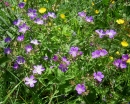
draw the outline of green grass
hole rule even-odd
[[[0,74],[0,104],[127,104],[130,100],[130,88],[129,71],[130,73],[129,63],[127,63],[127,68],[123,69],[119,69],[113,65],[114,60],[121,58],[123,54],[129,54],[129,47],[124,47],[120,44],[124,39],[129,45],[130,41],[129,36],[130,32],[129,27],[130,29],[129,1],[125,0],[117,0],[113,3],[109,0],[74,0],[76,1],[68,0],[27,0],[25,7],[21,10],[18,6],[18,3],[22,2],[22,0],[7,0],[11,6],[7,7],[4,5],[4,1],[1,2],[0,7]],[[43,16],[38,11],[41,7],[44,7],[48,10],[44,13],[53,12],[57,15],[55,19],[50,18],[50,19],[46,21],[46,25],[38,25],[31,20],[27,15],[28,8],[32,8],[37,10],[38,17]],[[28,76],[32,75],[33,67],[35,65],[41,65],[46,69],[41,75],[34,74],[37,82],[33,88],[28,87],[30,86],[25,85],[24,78]],[[17,36],[22,34],[18,32],[18,27],[13,25],[13,21],[19,18],[22,19],[31,28],[25,33],[25,37],[23,42],[17,42]],[[94,31],[98,29],[104,29],[102,30],[114,29],[117,33],[112,40],[108,36],[101,38]],[[91,53],[98,49],[105,49],[109,52],[106,56],[95,59],[92,58]],[[65,56],[70,62],[67,72],[62,72],[58,67],[61,62],[61,58]],[[73,59],[69,52],[71,46],[79,47],[79,50],[84,54]],[[17,56],[23,56],[25,59],[25,64],[21,65],[17,70],[14,70],[12,66],[16,60]],[[31,39],[36,39],[40,41],[40,44],[36,46],[32,44],[33,49],[28,55],[25,50],[25,46],[30,43]],[[93,16],[95,22],[91,23],[86,22],[83,18],[78,16],[78,12],[82,11],[86,11],[87,16]],[[97,82],[93,77],[93,73],[99,71],[100,71],[105,75],[101,83],[97,83]],[[75,89],[77,84],[84,84],[86,88],[86,91],[80,95],[79,95]],[[8,55],[4,53],[4,48],[9,47],[13,51]],[[13,40],[9,43],[5,43],[4,40],[8,35]],[[115,21],[122,18],[125,22],[123,24],[119,24]],[[52,59],[54,55],[58,56],[59,60],[55,62]],[[65,19],[60,18],[60,14],[65,14]],[[48,56],[48,60],[43,59],[44,56]],[[98,10],[99,12],[97,15],[94,10]],[[118,50],[120,53],[118,56],[116,53]],[[108,57],[113,57],[113,61]],[[54,66],[54,68],[50,68],[50,66]]]

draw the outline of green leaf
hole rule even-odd
[[[0,64],[7,62],[9,59],[8,57],[4,56],[5,57],[1,57],[0,60]]]
[[[8,24],[3,17],[0,16],[0,20],[5,24],[7,24],[5,25],[9,27]]]
[[[108,5],[109,4],[109,0],[102,0],[102,2],[104,5]]]
[[[14,38],[13,34],[8,31],[5,32],[13,39]]]

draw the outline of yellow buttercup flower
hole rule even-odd
[[[14,11],[14,7],[12,7],[13,12]]]
[[[129,44],[125,41],[125,40],[121,42],[121,45],[124,47],[128,47]]]
[[[39,13],[45,13],[46,12],[46,8],[42,7],[44,8],[41,8],[39,9]]]
[[[130,57],[126,62],[130,64]]]
[[[47,24],[50,26],[53,24],[50,22]]]
[[[27,2],[27,0],[24,0],[24,2]]]
[[[113,0],[111,0],[111,3],[114,4],[116,2]]]
[[[115,21],[119,24],[123,24],[124,22],[124,20],[123,19],[119,19]]]
[[[99,12],[99,10],[95,10],[95,13],[98,14]]]
[[[112,1],[112,4],[116,3],[114,2],[116,1]]]
[[[112,56],[108,57],[112,60],[113,60],[113,57]]]
[[[118,55],[120,55],[120,52],[118,51],[115,53]]]
[[[92,4],[93,7],[95,5],[93,1]]]
[[[60,14],[60,17],[63,19],[65,19],[65,14]]]

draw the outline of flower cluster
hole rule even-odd
[[[89,23],[93,22],[93,17],[91,16],[86,16],[86,14],[83,10],[82,12],[78,12],[78,15],[84,19],[86,20],[84,21],[91,22]]]
[[[25,77],[24,81],[25,79],[25,83],[27,86],[34,87],[34,85],[37,81],[34,76],[34,75],[29,76],[31,77]],[[34,67],[33,74],[37,74],[41,75],[42,73],[45,69],[45,67],[44,69],[42,65],[35,65],[34,64],[33,69]]]
[[[115,38],[113,37],[117,34],[116,31],[111,29],[109,30],[104,31],[103,29],[98,29],[94,31],[99,35],[99,38],[103,38],[105,36],[109,36],[109,38]]]
[[[102,50],[96,50],[93,52],[92,53],[92,58],[96,58],[107,55],[109,53],[104,49],[100,49]]]
[[[126,65],[127,61],[128,59],[129,61],[129,57],[130,58],[128,54],[123,54],[121,59],[118,59],[114,60],[113,65],[114,65],[118,68],[125,69],[123,68],[127,68],[127,63]]]

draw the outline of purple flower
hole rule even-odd
[[[24,8],[25,4],[24,2],[21,2],[18,4],[19,8]]]
[[[16,62],[20,65],[25,63],[25,61],[23,57],[21,56],[17,56]]]
[[[58,56],[56,55],[54,55],[52,59],[53,61],[57,61],[58,60]]]
[[[126,62],[122,61],[121,60],[120,67],[122,69],[127,68],[127,66]]]
[[[100,50],[95,50],[97,51],[92,52],[92,58],[96,58],[100,57]]]
[[[10,6],[9,2],[4,2],[5,6],[8,6],[6,7]]]
[[[94,31],[99,35],[100,38],[104,38],[102,37],[106,35],[106,33],[101,29],[99,29],[97,30]]]
[[[91,16],[86,16],[86,19],[84,19],[88,22],[93,22],[93,17]]]
[[[48,56],[44,56],[43,58],[44,60],[48,60]]]
[[[45,14],[42,16],[43,20],[47,20],[48,18],[48,14]]]
[[[106,34],[110,37],[108,38],[112,38],[117,34],[115,30],[106,30]]]
[[[24,40],[24,35],[22,35],[24,34],[20,35],[17,37],[17,41],[21,42],[22,41]]]
[[[66,72],[68,69],[66,64],[65,63],[61,63],[58,68],[63,72]]]
[[[48,12],[48,16],[52,18],[56,18],[56,16],[54,12]]]
[[[44,23],[43,20],[42,20],[39,18],[38,18],[35,20],[33,21],[39,25],[42,25]]]
[[[11,53],[11,49],[8,47],[9,48],[4,48],[4,53],[6,54],[10,54]]]
[[[14,25],[19,26],[22,20],[18,19],[16,20],[14,20],[13,23]]]
[[[98,57],[107,55],[109,53],[104,49],[100,49],[102,50],[97,50],[93,52],[92,53],[92,58],[98,58]]]
[[[51,65],[50,68],[51,69],[55,67],[55,65]]]
[[[23,24],[19,26],[19,32],[23,33],[24,34],[28,29],[29,31],[29,28],[24,22]]]
[[[11,40],[11,38],[9,37],[7,37],[4,39],[5,43],[9,43]]]
[[[33,75],[29,76],[31,77],[25,77],[25,84],[31,86],[29,87],[34,87],[34,84],[38,81],[36,80],[35,79]]]
[[[69,62],[66,57],[62,57],[62,61],[67,65],[68,65],[70,64],[70,60]]]
[[[113,66],[114,65],[118,68],[119,68],[123,69],[127,67],[126,62],[121,60],[122,59],[117,59],[113,62]]]
[[[68,61],[66,57],[62,57],[62,61],[60,65],[59,64],[59,69],[63,72],[65,72],[69,69],[67,68],[70,63],[70,61]]]
[[[41,76],[42,71],[44,71],[46,69],[41,66],[43,65],[37,65],[35,66],[34,67],[33,74],[40,74]]]
[[[30,44],[31,43],[35,45],[38,45],[39,44],[38,40],[34,39],[35,40],[31,40]]]
[[[99,82],[101,82],[104,77],[105,76],[101,73],[103,72],[98,71],[96,74],[96,72],[93,74],[94,78],[95,79]]]
[[[78,54],[78,52],[79,48],[77,47],[71,47],[69,51],[69,54],[73,55],[72,56],[72,57],[76,57]]]
[[[100,56],[104,56],[108,54],[108,53],[105,49],[101,49],[100,52]]]
[[[78,12],[78,15],[83,18],[87,17],[86,16],[86,13],[82,11],[83,12]]]
[[[28,13],[27,13],[31,20],[32,19],[33,19],[37,17],[37,14],[35,9],[28,9]]]
[[[85,92],[86,89],[84,84],[77,84],[75,90],[76,90],[78,94],[83,94],[81,93]]]
[[[18,63],[16,61],[13,65],[13,66],[14,69],[18,69],[19,67]]]
[[[119,68],[120,66],[120,64],[122,60],[120,59],[116,59],[113,63],[115,66]]]
[[[122,60],[125,61],[127,61],[129,59],[129,55],[127,54],[123,54],[122,56]]]
[[[33,49],[31,45],[27,45],[26,44],[25,49],[27,53],[31,52],[32,48]]]

